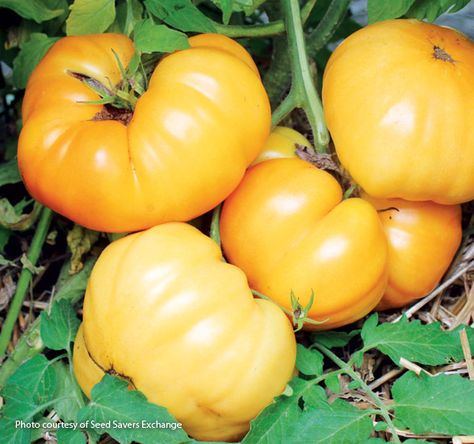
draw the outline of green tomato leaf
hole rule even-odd
[[[107,30],[107,32],[111,32],[122,33],[130,37],[130,35],[138,22],[142,19],[143,13],[143,6],[140,0],[131,0],[128,2],[119,2],[116,6],[116,15],[115,19],[113,23]]]
[[[70,261],[66,262],[62,267],[60,275],[56,284],[57,291],[55,297],[55,302],[63,299],[69,301],[73,304],[79,301],[82,297],[86,289],[88,280],[92,271],[92,269],[96,261],[95,257],[86,260],[83,267],[77,274],[70,275],[69,271],[71,267]]]
[[[24,363],[11,375],[7,381],[6,389],[10,386],[15,386],[27,391],[28,395],[26,399],[29,403],[30,401],[37,405],[50,401],[54,396],[57,385],[57,381],[56,372],[44,355],[37,355]],[[7,408],[11,409],[11,405],[6,394],[4,396],[7,401]]]
[[[59,38],[49,37],[45,34],[41,33],[32,33],[29,39],[24,43],[22,45],[21,49],[13,63],[13,74],[12,78],[14,86],[20,89],[25,88],[28,80],[33,70],[41,60],[49,49]]]
[[[464,359],[459,334],[459,328],[453,331],[442,331],[439,323],[423,324],[418,320],[409,322],[404,316],[399,322],[376,325],[377,320],[376,316],[371,316],[364,325],[361,334],[364,344],[364,348],[376,348],[388,356],[398,365],[402,357],[411,361],[426,365],[440,365],[454,361],[458,362]],[[474,345],[474,329],[466,326],[460,328],[465,328],[472,345]]]
[[[296,366],[299,371],[306,375],[314,375],[318,376],[322,374],[323,370],[323,364],[324,358],[322,354],[316,350],[312,350],[305,348],[302,344],[297,344],[297,349]]]
[[[163,21],[170,26],[185,32],[217,32],[210,19],[206,16],[189,0],[145,0],[145,7],[150,13]]]
[[[322,345],[328,348],[338,348],[346,346],[353,337],[360,333],[360,330],[354,330],[348,333],[341,331],[327,331],[314,333],[310,334],[313,341]]]
[[[75,338],[80,322],[73,307],[69,301],[64,300],[60,300],[53,303],[50,314],[45,311],[41,313],[40,324],[41,337],[45,346],[54,350],[69,350],[70,344]]]
[[[368,18],[369,24],[375,22],[384,20],[397,18],[402,16],[408,11],[415,1],[416,0],[368,0]]]
[[[340,393],[341,389],[341,386],[338,374],[333,374],[328,377],[325,380],[326,387],[332,392],[336,394]]]
[[[92,401],[78,412],[78,422],[89,420],[103,423],[109,421],[115,421],[125,423],[140,423],[145,422],[151,424],[158,422],[178,424],[165,408],[148,402],[141,392],[128,390],[126,381],[106,374],[99,383],[94,386],[91,393]],[[109,429],[99,429],[99,433],[107,433],[122,444],[128,444],[134,441],[145,443],[154,443],[161,442],[169,444],[180,443],[188,440],[187,435],[182,428],[171,429],[149,428],[136,428],[122,429],[113,427]]]
[[[107,29],[114,22],[116,13],[114,0],[74,0],[74,3],[70,7],[71,12],[66,21],[66,35],[79,35],[101,33],[107,30]]]
[[[449,435],[472,435],[474,431],[474,382],[457,375],[448,375],[442,374],[432,377],[423,373],[418,376],[412,372],[407,372],[393,384],[392,392],[397,423],[409,428],[415,434],[430,433],[441,433]]]
[[[291,397],[280,397],[260,413],[258,417],[252,421],[250,431],[243,440],[241,444],[272,444],[276,442],[324,444],[339,444],[345,442],[362,442],[369,437],[373,429],[369,413],[360,410],[341,400],[336,400],[333,404],[328,403],[325,391],[321,386],[315,385],[310,381],[306,381],[295,377],[290,383],[295,394]],[[302,396],[304,401],[304,410],[299,409],[298,402]]]
[[[471,0],[416,0],[406,14],[407,17],[415,18],[421,20],[425,19],[431,22],[444,13],[454,13],[465,7]]]
[[[61,9],[49,9],[43,0],[0,0],[0,8],[5,8],[10,9],[22,17],[39,23],[50,20],[63,14],[65,10]]]
[[[2,444],[30,444],[32,435],[31,429],[15,427],[15,419],[10,419],[3,417],[0,420],[0,435],[2,438]]]
[[[56,380],[57,380],[55,396],[56,401],[53,406],[55,410],[63,421],[75,421],[80,409],[84,404],[85,399],[75,379],[71,374],[68,367],[62,362],[56,362],[52,366],[56,374]],[[67,398],[68,394],[71,397]]]
[[[13,184],[21,182],[21,178],[18,167],[18,162],[16,158],[10,160],[1,164],[0,165],[0,186],[9,184]]]
[[[58,444],[86,444],[87,441],[85,435],[82,431],[78,430],[68,429],[59,429],[56,433],[57,440]]]
[[[6,246],[9,240],[13,233],[14,232],[4,227],[0,226],[0,253],[3,253]],[[8,260],[7,260],[2,256],[3,260],[7,261],[1,265],[9,265],[13,262]]]
[[[297,403],[297,398],[293,397],[279,396],[277,400],[265,408],[251,423],[249,432],[242,441],[242,444],[273,444],[279,442],[284,442],[288,429],[297,419],[302,413]]]
[[[189,48],[190,46],[186,34],[169,28],[165,25],[155,25],[151,19],[147,19],[137,24],[134,30],[134,42],[137,50],[143,53],[163,52],[164,53],[171,52],[175,50]]]
[[[214,3],[221,9],[222,13],[222,20],[224,24],[228,24],[233,11],[234,11],[234,0],[213,0],[213,4]]]
[[[304,411],[291,426],[285,436],[286,442],[298,443],[327,444],[354,443],[360,443],[369,438],[373,430],[372,420],[369,413],[352,406],[347,402],[337,398],[332,404],[322,401],[312,409]]]

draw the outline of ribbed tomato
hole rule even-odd
[[[244,273],[235,266],[225,263],[216,243],[188,224],[168,223],[125,237],[109,245],[100,256],[92,272],[85,296],[83,322],[75,342],[74,371],[83,390],[89,397],[92,386],[99,381],[105,372],[112,372],[128,379],[131,385],[143,392],[149,400],[165,407],[180,421],[191,436],[201,440],[239,440],[247,431],[251,420],[278,395],[283,391],[294,370],[296,346],[291,324],[281,310],[273,303],[253,298]]]
[[[248,53],[237,43],[226,37],[218,35],[201,35],[189,39],[192,48],[176,52],[163,58],[154,71],[146,91],[138,100],[133,113],[84,102],[96,101],[101,97],[85,83],[108,87],[121,81],[120,70],[113,51],[126,68],[135,50],[130,39],[118,34],[64,37],[54,45],[33,72],[27,86],[22,110],[24,126],[20,136],[18,156],[21,174],[28,189],[33,197],[57,212],[88,228],[111,232],[135,231],[168,221],[186,221],[211,209],[226,197],[240,181],[246,168],[257,156],[269,134],[270,124],[270,106],[256,67]]]

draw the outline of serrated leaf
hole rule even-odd
[[[185,32],[217,32],[210,19],[206,16],[189,0],[145,0],[145,5],[148,11],[153,15],[164,21],[168,25]]]
[[[234,9],[234,0],[215,0],[214,3],[218,5],[222,12],[222,19],[223,23],[227,25],[229,23],[230,19],[231,16]]]
[[[416,0],[406,14],[407,17],[415,18],[421,20],[426,19],[431,22],[444,13],[453,13],[458,11],[467,5],[471,0]]]
[[[44,355],[37,355],[24,363],[11,375],[7,381],[6,389],[9,385],[19,386],[28,391],[28,400],[30,399],[37,405],[47,402],[53,399],[57,384],[56,372],[52,367],[50,361],[48,361]]]
[[[21,49],[13,63],[13,74],[12,78],[14,86],[20,89],[25,88],[28,80],[33,70],[44,56],[48,50],[59,38],[49,37],[45,34],[41,33],[32,33],[29,39],[22,45]]]
[[[116,13],[114,0],[74,0],[74,2],[70,7],[71,12],[66,21],[66,35],[80,35],[102,33],[114,22]]]
[[[358,409],[347,402],[337,398],[332,404],[322,401],[313,409],[304,411],[291,426],[285,436],[286,442],[297,443],[327,444],[356,443],[364,442],[364,440],[368,439],[373,429],[370,413]]]
[[[88,253],[99,238],[100,233],[75,224],[73,228],[67,233],[67,244],[72,254],[70,264],[70,274],[74,274],[80,271],[83,267],[82,256]]]
[[[7,384],[2,391],[2,394],[5,404],[2,410],[4,417],[10,419],[20,419],[27,420],[37,411],[37,404],[34,402],[32,393],[27,388],[14,384]]]
[[[34,224],[41,210],[42,206],[37,202],[34,203],[32,212],[23,214],[22,211],[31,202],[23,200],[13,206],[5,197],[0,200],[0,225],[10,230],[21,231],[27,230]]]
[[[297,419],[302,412],[297,403],[293,397],[279,397],[276,401],[264,409],[251,423],[249,432],[242,441],[242,444],[272,444],[278,442],[282,442],[289,428]]]
[[[169,28],[164,25],[155,25],[151,19],[147,19],[137,24],[134,30],[134,42],[137,50],[143,53],[163,52],[164,53],[171,52],[175,50],[189,48],[190,46],[186,34]]]
[[[319,405],[322,401],[326,401],[327,399],[326,391],[319,385],[314,385],[311,387],[306,389],[302,397],[304,401],[304,406],[305,410],[309,408],[313,408]]]
[[[69,273],[70,266],[70,262],[66,262],[63,266],[61,270],[60,276],[56,285],[57,289],[55,299],[57,301],[64,299],[69,301],[74,304],[82,298],[86,289],[88,280],[92,271],[92,269],[97,259],[94,257],[88,259],[84,264],[84,266],[80,272],[71,276]]]
[[[345,347],[353,337],[360,333],[360,330],[354,330],[350,332],[329,331],[313,333],[311,336],[313,341],[322,345],[328,348]]]
[[[113,23],[107,30],[107,32],[111,32],[122,33],[130,37],[130,35],[138,22],[142,19],[143,11],[143,6],[140,0],[131,0],[128,2],[119,2],[116,6],[116,14],[115,19]]]
[[[298,370],[306,375],[314,375],[318,376],[322,374],[323,370],[323,366],[324,358],[322,354],[316,350],[312,350],[305,348],[302,344],[297,344],[297,349],[296,366]]]
[[[60,300],[53,303],[50,314],[45,311],[41,313],[40,324],[41,337],[45,346],[54,350],[70,349],[70,344],[75,338],[80,322],[72,305],[69,301],[64,300]]]
[[[336,394],[340,393],[341,389],[341,386],[338,374],[333,374],[328,377],[325,380],[326,387],[331,391]]]
[[[32,431],[30,429],[15,427],[15,419],[8,419],[3,416],[0,420],[0,435],[2,438],[2,444],[30,444],[31,440]]]
[[[49,9],[43,0],[0,0],[0,8],[6,8],[12,10],[23,18],[35,21],[35,22],[39,23],[50,20],[63,14],[64,10],[60,9]]]
[[[59,429],[56,433],[57,440],[58,444],[86,444],[87,441],[84,433],[79,430],[67,429]]]
[[[57,400],[53,405],[54,410],[59,414],[60,418],[64,421],[75,421],[80,408],[84,405],[84,396],[78,386],[76,381],[71,374],[68,367],[63,362],[56,362],[52,366],[56,374],[56,380],[57,380],[55,396]],[[66,397],[67,395],[72,395],[68,400]]]
[[[368,0],[368,18],[369,24],[375,22],[384,20],[397,18],[403,16],[409,9],[413,4],[415,0]]]
[[[396,420],[416,434],[429,433],[441,433],[451,435],[474,434],[474,382],[457,375],[447,375],[443,374],[433,377],[422,373],[418,376],[412,372],[407,372],[394,383],[392,390]]]
[[[0,186],[8,185],[9,184],[13,184],[21,182],[21,178],[18,167],[18,162],[16,157],[10,160],[1,164],[0,165]]]
[[[151,423],[160,422],[176,423],[177,422],[164,407],[158,406],[147,401],[145,397],[140,391],[128,391],[128,382],[106,374],[100,382],[93,387],[91,394],[92,401],[79,411],[78,418],[79,423],[87,420],[100,422],[115,421],[126,423],[140,423],[144,421]],[[179,443],[187,440],[187,434],[180,428],[175,429],[145,428],[125,429],[111,428],[109,429],[100,429],[101,433],[107,433],[122,444],[128,444],[134,441],[145,443],[165,442],[170,444]]]
[[[361,334],[365,349],[376,348],[388,356],[398,365],[401,357],[420,364],[429,365],[439,365],[464,359],[459,334],[459,329],[454,331],[442,331],[439,323],[423,324],[418,320],[410,322],[403,316],[398,323],[383,323],[377,326],[373,322],[365,321]],[[474,339],[474,329],[465,327],[469,337]],[[376,318],[372,316],[369,320]]]

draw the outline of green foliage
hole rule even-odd
[[[153,15],[162,20],[168,25],[185,32],[217,32],[211,21],[189,0],[145,0],[145,4],[148,11]]]
[[[44,0],[0,0],[0,8],[7,8],[12,10],[25,19],[29,19],[39,23],[49,20],[62,15],[64,11],[63,9],[52,9],[48,8],[48,2]]]
[[[420,321],[409,322],[404,316],[398,323],[385,323],[377,325],[378,316],[374,314],[365,323],[361,335],[364,342],[364,349],[376,348],[391,358],[397,365],[402,357],[411,361],[427,365],[439,365],[448,363],[453,361],[457,362],[463,359],[463,354],[460,341],[459,331],[442,331],[439,323],[432,323],[424,326]],[[466,327],[467,332],[474,346],[474,329]]]
[[[21,47],[21,49],[13,64],[13,83],[18,88],[25,88],[29,77],[35,67],[58,38],[53,37],[49,37],[45,34],[41,33],[33,33],[28,40]]]
[[[384,0],[368,0],[368,15],[369,23],[390,19],[398,18],[402,16],[416,18],[420,20],[425,19],[429,21],[433,21],[442,14],[447,12],[452,13],[458,11],[468,4],[471,0],[392,0],[388,1]]]
[[[472,0],[439,0],[435,1],[431,0],[415,0],[406,15],[421,20],[425,19],[431,22],[435,20],[437,17],[446,12],[453,13],[458,11],[468,4]]]
[[[152,19],[147,19],[137,24],[134,29],[134,40],[136,49],[143,53],[163,52],[164,53],[173,51],[179,49],[184,49],[190,47],[186,34],[169,28],[165,25],[155,25]]]
[[[310,350],[306,348],[301,344],[297,344],[297,352],[296,365],[298,370],[303,373],[307,375],[321,375],[323,370],[323,362],[324,358],[322,354],[316,350]]]
[[[109,375],[104,375],[103,380],[92,388],[92,401],[78,413],[78,419],[82,422],[87,420],[102,423],[109,421],[116,421],[124,423],[144,423],[152,424],[156,422],[169,423],[176,423],[175,419],[164,408],[148,402],[141,392],[127,390],[127,382]],[[97,430],[101,433],[107,432],[122,444],[128,444],[134,441],[144,443],[180,443],[187,439],[185,432],[179,428],[175,430],[156,427],[151,429],[142,427],[126,429],[114,428]]]
[[[0,164],[0,186],[21,182],[21,177],[18,168],[18,163],[16,157],[4,163]]]
[[[395,403],[394,408],[398,422],[418,434],[425,433],[441,433],[449,435],[459,435],[463,434],[470,435],[474,434],[474,382],[457,375],[440,375],[433,377],[422,373],[418,376],[412,372],[408,372],[396,381],[392,388],[392,392]]]
[[[103,32],[115,21],[115,0],[75,0],[70,9],[71,11],[69,16],[66,21],[66,35],[79,35],[99,33]]]
[[[41,314],[41,321],[40,325],[41,337],[46,347],[55,350],[69,349],[71,343],[74,339],[79,327],[80,322],[73,307],[69,301],[64,300],[60,300],[53,303],[50,314],[45,311]]]

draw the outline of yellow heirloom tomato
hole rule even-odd
[[[238,187],[224,203],[220,224],[221,238],[226,258],[245,272],[252,288],[270,297],[282,306],[291,309],[290,295],[293,291],[303,306],[307,304],[313,291],[315,298],[308,317],[318,321],[328,320],[321,325],[306,324],[305,328],[329,329],[356,321],[368,313],[378,304],[386,287],[387,275],[387,248],[385,236],[376,211],[368,202],[357,198],[342,201],[342,190],[336,180],[328,173],[298,159],[273,159],[261,163],[249,169]]]
[[[273,303],[253,298],[244,273],[236,267],[223,261],[217,244],[188,224],[168,223],[125,237],[109,245],[100,256],[92,272],[85,296],[83,323],[76,338],[74,356],[74,371],[82,390],[89,396],[93,385],[101,379],[105,371],[124,376],[151,401],[165,407],[182,423],[185,430],[195,438],[203,440],[239,440],[247,431],[251,420],[278,395],[283,391],[294,370],[296,346],[291,324],[282,311]]]
[[[126,68],[134,53],[133,42],[124,35],[114,34],[64,37],[55,43],[31,75],[27,86],[22,110],[24,125],[20,136],[18,157],[20,170],[26,186],[33,197],[57,212],[90,229],[112,232],[135,231],[165,222],[189,220],[211,209],[224,199],[239,183],[248,165],[256,158],[268,136],[270,128],[270,106],[256,67],[250,55],[238,43],[224,36],[207,34],[189,38],[191,48],[175,52],[163,58],[152,74],[147,90],[138,100],[132,111],[84,102],[96,101],[101,98],[89,85],[100,88],[118,85],[122,78],[114,53]]]
[[[474,132],[471,127],[474,120],[474,43],[455,30],[414,20],[393,20],[373,24],[352,34],[335,50],[328,62],[323,79],[323,98],[326,121],[342,164],[367,193],[375,197],[400,198],[416,201],[430,200],[443,204],[455,204],[474,199]]]
[[[261,152],[251,165],[253,165],[269,159],[278,158],[295,157],[297,145],[308,147],[311,147],[310,142],[300,133],[291,128],[278,126],[271,133]]]
[[[377,308],[380,310],[401,307],[414,300],[422,297],[434,289],[449,266],[460,244],[462,236],[461,217],[461,208],[457,205],[451,207],[430,202],[412,202],[400,199],[376,199],[365,195],[362,197],[372,203],[377,209],[388,240],[389,256],[389,273],[388,286],[381,302]]]

